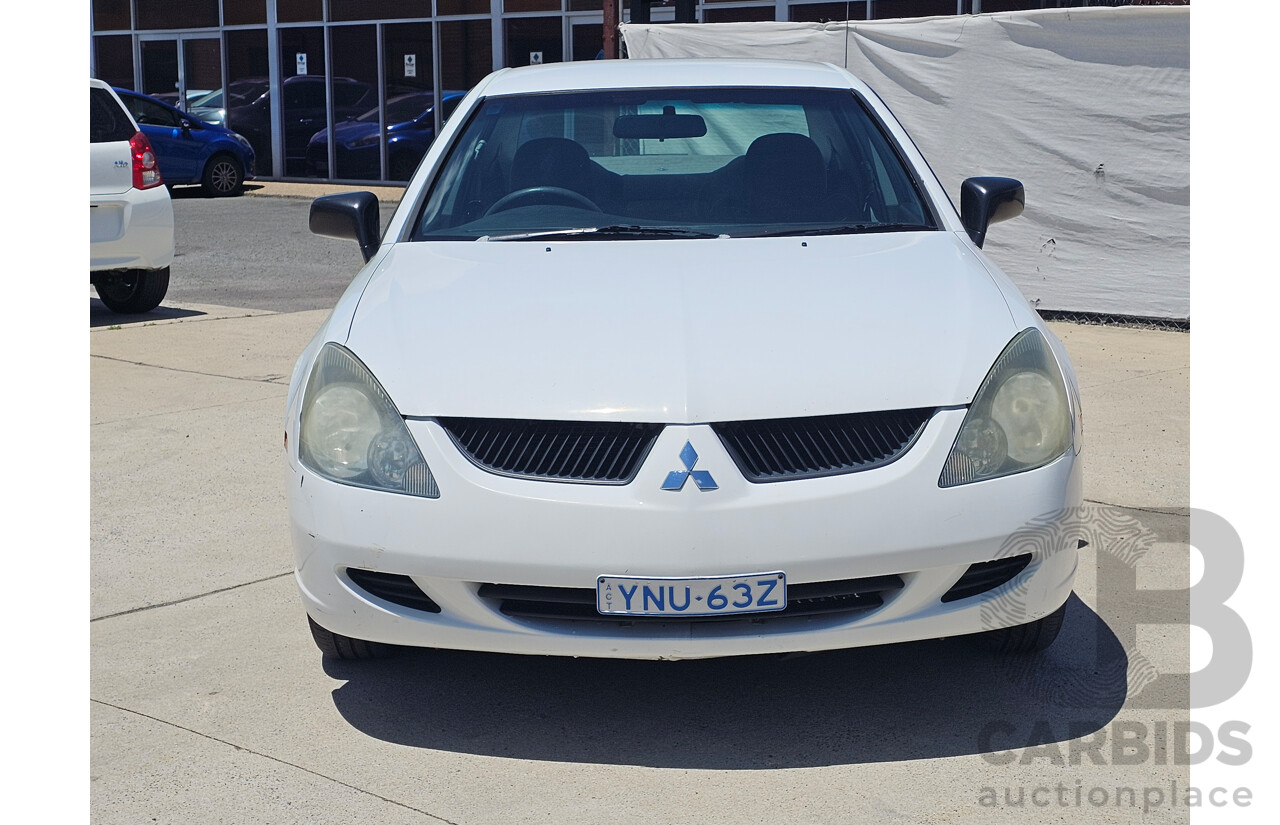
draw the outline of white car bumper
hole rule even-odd
[[[164,185],[144,190],[133,189],[118,195],[92,195],[90,199],[91,271],[126,269],[161,269],[170,265],[174,256],[174,223],[171,199]]]
[[[964,410],[939,410],[904,457],[874,471],[756,485],[745,480],[709,426],[666,426],[633,481],[621,486],[558,483],[500,477],[470,464],[435,421],[407,422],[441,489],[440,499],[425,499],[333,484],[291,460],[288,486],[297,579],[306,609],[319,625],[344,636],[392,644],[530,654],[673,659],[834,649],[967,634],[1030,621],[1055,611],[1070,595],[1077,562],[1076,535],[1062,523],[1081,501],[1081,461],[1070,451],[1047,468],[949,489],[938,488],[938,475],[964,416]],[[611,621],[512,617],[503,613],[501,600],[481,595],[483,584],[573,588],[594,592],[597,576],[665,577],[729,576],[783,570],[789,586],[896,575],[903,585],[883,593],[883,603],[871,609],[797,617],[765,614],[717,621]],[[1028,551],[1031,563],[1010,582],[987,592],[950,602],[941,600],[972,564]],[[438,613],[411,609],[370,594],[350,581],[348,567],[406,576],[441,609]],[[698,468],[712,472],[720,489],[704,492],[689,482],[679,493],[660,489],[687,440],[699,451]],[[1010,538],[1021,534],[1031,539],[1013,548]]]

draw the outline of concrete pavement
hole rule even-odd
[[[1041,758],[998,766],[980,752],[1046,742],[1024,734],[1032,721],[1044,722],[1061,745],[1106,733],[1116,719],[1146,724],[1186,719],[1186,708],[1145,709],[1133,700],[1135,663],[1169,674],[1188,670],[1188,632],[1140,636],[1141,651],[1117,651],[1111,629],[1134,617],[1098,606],[1096,546],[1086,549],[1066,630],[1042,660],[1016,669],[951,640],[790,658],[669,663],[542,659],[428,650],[368,664],[324,663],[311,642],[293,581],[283,488],[283,411],[289,373],[326,312],[273,313],[226,307],[171,307],[170,317],[91,331],[91,821],[98,823],[349,823],[593,823],[620,818],[636,823],[794,823],[1027,821],[1028,808],[980,805],[980,789],[1044,785],[1141,787],[1189,781],[1186,766],[1085,764],[1064,770]],[[1137,570],[1143,587],[1185,587],[1189,481],[1189,334],[1054,324],[1080,374],[1086,417],[1086,497],[1103,509],[1132,516],[1157,536]],[[1036,810],[1039,821],[1129,821],[1138,812],[1085,806]],[[1047,698],[1028,685],[1086,679],[1086,700]],[[1145,821],[1185,822],[1187,809],[1162,807]],[[993,744],[983,732],[1010,718],[1017,732]],[[1120,675],[1118,684],[1098,680],[1103,658]]]
[[[377,195],[380,201],[387,203],[398,202],[404,191],[404,186],[390,185],[385,186],[320,182],[255,181],[250,181],[245,184],[245,195],[254,196],[291,197],[311,199],[325,195],[353,191],[370,191]]]

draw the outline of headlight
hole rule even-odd
[[[380,140],[380,134],[375,133],[360,137],[350,141],[349,146],[353,148],[361,148],[371,146],[376,146]]]
[[[311,373],[302,406],[298,457],[306,467],[331,480],[351,485],[429,498],[439,498],[439,490],[433,477],[402,418],[385,392],[364,365],[343,347],[330,343],[323,347]]]
[[[1008,475],[1043,466],[1063,455],[1071,446],[1073,432],[1072,411],[1063,374],[1042,335],[1033,327],[1018,334],[1005,349],[982,383],[970,407],[939,479],[939,486],[944,488]]]

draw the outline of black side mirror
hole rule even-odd
[[[341,239],[356,240],[366,263],[375,254],[380,244],[380,216],[377,196],[367,190],[330,195],[317,198],[312,203],[309,215],[309,228],[314,234]]]
[[[989,225],[1019,216],[1023,211],[1025,203],[1025,191],[1021,182],[1014,179],[998,177],[974,177],[963,181],[961,192],[961,216],[963,224],[974,243],[981,249]]]
[[[186,118],[182,118],[179,122],[181,128],[184,133],[189,134],[193,126],[192,122]]]

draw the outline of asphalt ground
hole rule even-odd
[[[1186,722],[1190,642],[1185,597],[1160,600],[1139,591],[1185,592],[1188,582],[1190,333],[1054,324],[1078,368],[1085,411],[1086,520],[1090,531],[1063,634],[1051,649],[1033,660],[999,657],[958,638],[811,655],[664,663],[541,658],[426,650],[372,663],[325,663],[312,643],[295,587],[284,500],[283,412],[290,368],[327,313],[172,303],[146,317],[96,325],[90,300],[90,820],[97,823],[394,823],[656,823],[1057,822],[1187,822],[1188,807],[1152,799],[1187,787],[1191,771],[1172,757],[1168,733]],[[312,197],[317,188],[273,183],[250,197]]]

